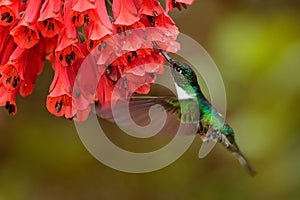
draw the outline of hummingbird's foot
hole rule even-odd
[[[200,137],[203,143],[209,142],[208,141],[209,139],[204,135],[200,135]]]

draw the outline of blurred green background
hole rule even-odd
[[[161,170],[145,174],[127,174],[108,168],[92,157],[83,146],[71,121],[54,117],[47,112],[45,104],[46,95],[53,76],[50,66],[46,66],[42,75],[38,78],[35,91],[30,97],[18,99],[18,115],[10,116],[1,108],[0,116],[0,200],[45,200],[62,199],[66,200],[93,199],[242,199],[300,199],[300,111],[299,107],[300,97],[300,2],[296,0],[226,0],[210,0],[208,1],[196,1],[194,5],[181,12],[175,11],[171,15],[182,32],[195,39],[207,49],[220,69],[226,87],[228,107],[228,120],[236,132],[236,138],[241,148],[258,171],[258,175],[253,178],[248,175],[233,156],[218,144],[208,156],[201,160],[197,156],[201,142],[197,140],[181,158],[171,165]]]

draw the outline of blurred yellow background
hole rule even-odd
[[[171,15],[178,26],[181,32],[195,39],[206,48],[220,69],[226,88],[228,107],[228,121],[235,130],[239,145],[258,172],[257,176],[253,178],[248,175],[233,156],[218,145],[214,149],[206,158],[200,160],[197,156],[201,142],[197,140],[181,158],[171,165],[161,170],[145,174],[127,174],[106,167],[90,155],[81,142],[76,132],[73,122],[62,118],[56,118],[47,112],[45,102],[49,86],[53,77],[51,66],[46,66],[43,73],[38,79],[34,94],[24,99],[18,97],[18,112],[16,116],[10,116],[1,108],[0,113],[0,200],[43,200],[112,199],[142,199],[146,200],[177,199],[300,199],[300,111],[299,107],[300,97],[300,2],[291,0],[247,0],[233,1],[209,0],[211,1],[196,1],[194,5],[181,12],[175,10]]]

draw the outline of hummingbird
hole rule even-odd
[[[184,104],[192,104],[192,101],[187,101],[182,105],[180,103],[181,109],[177,108],[178,119],[180,119],[182,123],[195,123],[193,119],[198,119],[199,127],[196,133],[200,134],[201,138],[204,143],[210,143],[215,144],[211,141],[214,141],[220,143],[229,151],[236,156],[240,163],[247,171],[251,176],[255,176],[256,172],[241,151],[237,144],[235,140],[235,135],[234,131],[228,123],[226,123],[224,117],[214,107],[207,99],[204,95],[199,86],[196,74],[193,70],[192,67],[185,63],[174,60],[167,55],[163,50],[159,48],[160,53],[162,54],[168,63],[171,69],[177,91],[182,91],[186,95],[192,97],[198,101],[199,116],[193,118],[193,106],[189,107],[190,109],[184,109],[188,107]],[[168,106],[178,107],[179,105],[178,101],[171,101],[165,100],[170,105]],[[182,115],[191,116],[182,118]]]

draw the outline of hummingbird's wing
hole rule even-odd
[[[128,101],[118,101],[112,109],[97,108],[97,115],[104,119],[117,124],[121,129],[132,132],[136,132],[140,138],[142,133],[145,137],[149,137],[159,133],[163,135],[173,135],[177,134],[184,135],[197,134],[199,123],[199,118],[196,122],[199,109],[195,110],[197,108],[194,102],[194,99],[185,99],[179,101],[176,97],[170,96],[161,97],[153,96],[135,96],[134,98]]]

